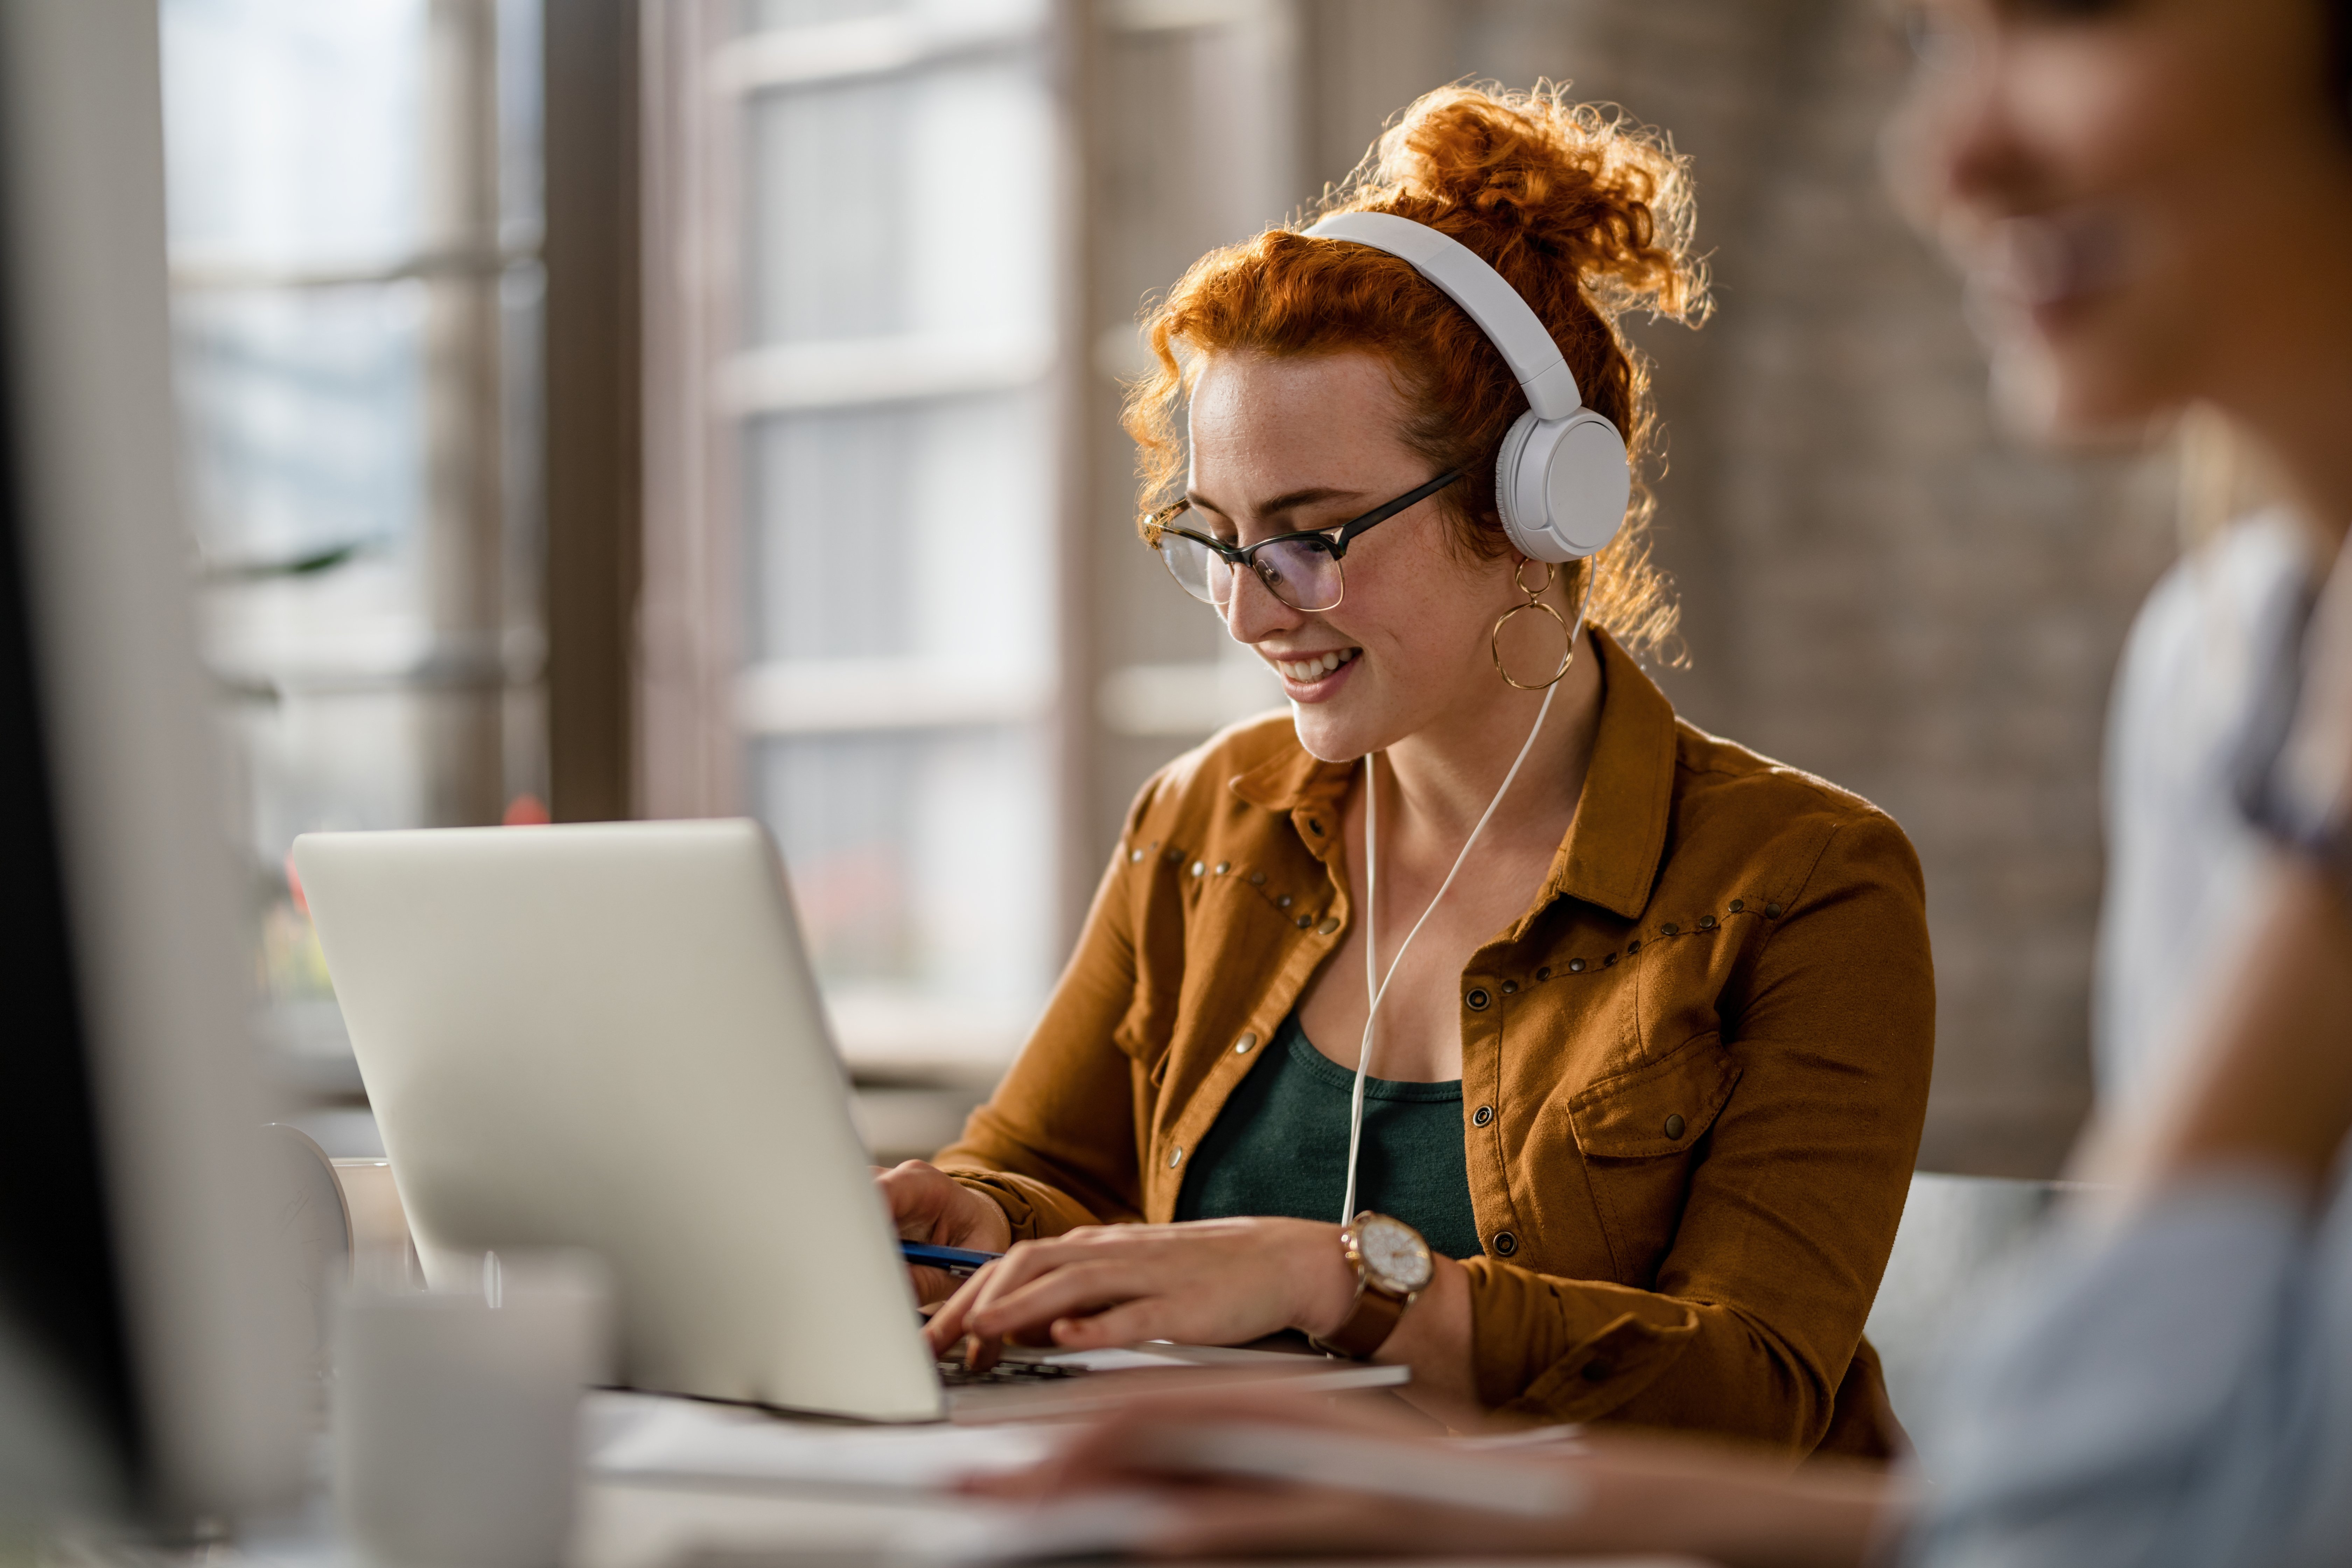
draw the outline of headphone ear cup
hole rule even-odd
[[[1507,536],[1514,547],[1528,558],[1558,564],[1574,557],[1565,542],[1553,536],[1549,528],[1549,510],[1541,484],[1529,485],[1526,479],[1531,474],[1541,479],[1542,454],[1529,455],[1529,442],[1542,435],[1545,423],[1530,409],[1512,424],[1497,451],[1495,490],[1497,508]]]
[[[1630,466],[1622,437],[1607,419],[1585,408],[1562,420],[1544,421],[1529,411],[1514,423],[1497,451],[1496,503],[1510,542],[1528,558],[1557,563],[1588,556],[1607,546],[1621,526],[1631,499]]]
[[[1585,409],[1567,422],[1551,451],[1545,479],[1551,533],[1562,538],[1575,557],[1590,556],[1609,545],[1622,526],[1631,500],[1631,470],[1626,446],[1614,426],[1599,414]]]

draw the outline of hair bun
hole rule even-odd
[[[1689,254],[1695,217],[1687,162],[1660,132],[1627,122],[1621,113],[1568,100],[1560,86],[1540,83],[1530,92],[1507,91],[1496,85],[1451,85],[1427,93],[1402,110],[1347,181],[1328,195],[1320,214],[1361,210],[1390,211],[1441,229],[1475,250],[1516,283],[1527,268],[1569,267],[1593,304],[1610,317],[1634,305],[1687,322],[1704,319],[1709,308],[1704,267]]]

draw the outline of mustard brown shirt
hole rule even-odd
[[[1614,641],[1596,632],[1604,689],[1593,750],[1573,822],[1531,907],[1473,954],[1460,979],[1463,1139],[1483,1256],[1468,1259],[1477,1386],[1489,1407],[1557,1422],[1605,1419],[1736,1435],[1796,1452],[1889,1453],[1899,1441],[1862,1331],[1902,1210],[1921,1129],[1932,1059],[1933,981],[1919,865],[1896,824],[1861,798],[1690,727]],[[1074,955],[1037,1029],[1003,1082],[938,1163],[1003,1205],[1017,1238],[1055,1235],[1083,1225],[1171,1219],[1190,1159],[1353,918],[1338,825],[1354,769],[1313,759],[1280,713],[1237,726],[1170,764],[1139,795]]]

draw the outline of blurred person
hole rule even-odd
[[[1437,1410],[1706,1429],[1800,1453],[1886,1457],[1901,1445],[1863,1328],[1891,1246],[1921,1131],[1932,1054],[1933,984],[1919,868],[1900,828],[1864,800],[1685,724],[1632,657],[1671,634],[1675,608],[1645,551],[1640,503],[1602,554],[1556,570],[1512,546],[1495,498],[1497,452],[1528,399],[1486,332],[1408,262],[1368,245],[1279,228],[1202,258],[1149,317],[1159,372],[1132,390],[1127,421],[1145,457],[1145,539],[1281,679],[1291,710],[1237,725],[1162,770],[1136,801],[1071,963],[1032,1041],[955,1147],[879,1177],[905,1237],[1011,1255],[982,1271],[931,1318],[933,1348],[989,1361],[1006,1339],[1087,1349],[1154,1339],[1236,1344],[1290,1329],[1343,1352],[1411,1366],[1411,1397]],[[1413,103],[1322,213],[1390,213],[1440,230],[1483,258],[1533,309],[1595,408],[1642,454],[1653,427],[1646,374],[1614,323],[1632,306],[1696,321],[1705,310],[1684,169],[1660,139],[1558,96],[1448,88]],[[1426,1272],[1420,1288],[1386,1289],[1358,1240],[1379,1234]],[[1301,557],[1283,572],[1231,560],[1270,541]],[[1362,1159],[1351,1158],[1351,1093],[1365,1070]]]
[[[2028,423],[2059,433],[2123,427],[2201,403],[2225,419],[2285,492],[2286,505],[2191,556],[2149,602],[2119,678],[2109,784],[2118,866],[2105,918],[2099,1042],[2107,1102],[2079,1163],[2116,1196],[2060,1228],[2040,1253],[2041,1276],[1969,1338],[1927,1453],[1937,1489],[1915,1533],[1923,1562],[2335,1563],[2352,1547],[2352,1211],[2340,1180],[2352,1115],[2352,573],[2345,548],[2352,504],[2352,5],[2343,0],[2159,0],[2030,17],[1975,2],[1927,8],[1920,101],[1890,142],[1905,186],[1965,262],[1994,354],[1996,387]],[[2216,288],[2258,236],[2260,285]]]
[[[2110,786],[2117,864],[2100,960],[2106,1101],[2078,1167],[2106,1188],[2068,1212],[1956,1347],[1940,1405],[1921,1431],[1922,1470],[1935,1484],[1819,1465],[1793,1474],[1691,1447],[1612,1443],[1564,1464],[1589,1489],[1582,1510],[1507,1518],[1317,1489],[1197,1483],[1152,1546],[1166,1551],[1438,1550],[1475,1531],[1480,1551],[1689,1550],[1728,1563],[1852,1563],[1890,1554],[1929,1564],[2313,1564],[2345,1561],[2352,1542],[2352,1207],[2342,1184],[2352,1104],[2352,568],[2344,558],[2352,505],[2352,8],[2338,0],[1932,0],[1910,12],[1921,64],[1888,142],[1890,172],[1907,208],[1964,270],[2001,406],[2019,426],[2053,441],[2131,430],[2199,402],[2226,418],[2281,479],[2289,508],[2199,552],[2151,597],[2119,677]],[[1021,1485],[1044,1490],[1170,1472],[1168,1432],[1231,1410],[1129,1416]],[[1330,1425],[1330,1413],[1286,1405],[1279,1418]]]

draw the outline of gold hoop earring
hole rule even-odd
[[[1510,606],[1496,622],[1490,633],[1490,653],[1498,673],[1507,684],[1520,690],[1543,690],[1557,683],[1570,670],[1574,656],[1573,636],[1565,620],[1555,608],[1540,601],[1539,595],[1549,588],[1557,573],[1551,563],[1523,559],[1514,574],[1514,583],[1527,596],[1526,602]],[[1549,616],[1561,630],[1565,647],[1558,668],[1549,679],[1532,684],[1518,682],[1507,669],[1499,647],[1500,633],[1514,616],[1532,610]],[[1532,587],[1525,584],[1523,574],[1527,563],[1543,564],[1545,575],[1541,584]]]

